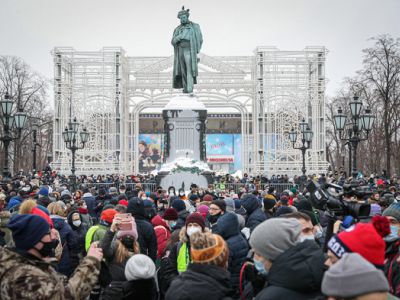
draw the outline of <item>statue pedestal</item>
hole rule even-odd
[[[207,111],[203,103],[200,102],[194,94],[183,94],[172,98],[162,111],[164,122],[164,132],[165,136],[164,153],[164,163],[158,173],[158,183],[165,189],[172,185],[176,188],[184,188],[189,189],[190,184],[194,183],[202,187],[206,187],[212,180],[211,171],[205,161],[205,138]]]

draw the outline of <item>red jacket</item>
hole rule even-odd
[[[157,239],[158,250],[157,254],[157,258],[161,258],[163,252],[164,252],[167,242],[169,239],[171,235],[170,229],[168,224],[167,223],[164,219],[162,219],[160,215],[156,215],[151,221],[155,231]]]

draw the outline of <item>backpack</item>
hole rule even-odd
[[[86,234],[85,239],[85,247],[86,253],[90,247],[91,244],[93,239],[94,234],[99,228],[99,226],[97,225],[90,227]]]

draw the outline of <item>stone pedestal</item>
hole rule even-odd
[[[158,173],[158,182],[163,188],[167,188],[172,185],[176,188],[184,187],[186,189],[190,189],[190,184],[194,183],[202,187],[206,187],[212,180],[211,171],[205,162],[206,154],[205,138],[207,111],[204,105],[199,101],[195,95],[182,94],[172,98],[162,111],[164,122],[164,132],[165,136],[164,153],[164,163]]]

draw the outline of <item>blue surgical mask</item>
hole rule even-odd
[[[260,261],[254,258],[253,259],[254,265],[257,270],[261,275],[265,277],[266,276],[268,275],[268,271],[264,269],[266,268],[265,267],[264,264]]]
[[[394,225],[390,225],[391,233],[383,239],[386,239],[384,240],[391,242],[389,241],[393,241],[399,238],[398,232],[399,228],[398,227]]]

